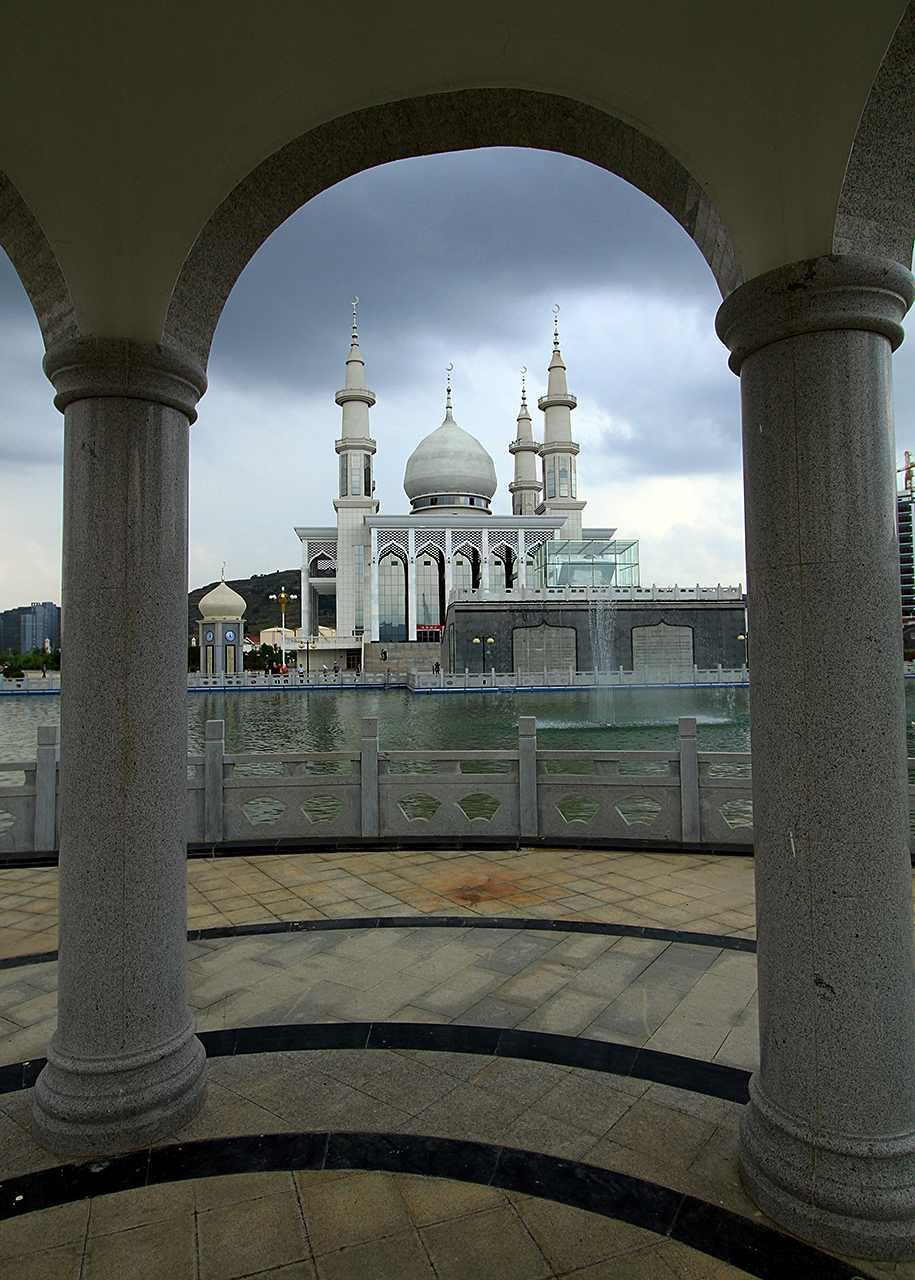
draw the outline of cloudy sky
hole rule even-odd
[[[619,179],[573,158],[526,150],[489,150],[403,161],[353,177],[310,202],[272,236],[240,277],[217,328],[208,373],[210,386],[191,434],[189,586],[217,579],[224,559],[230,579],[299,565],[295,524],[333,524],[340,414],[332,396],[343,383],[353,295],[359,295],[359,332],[368,385],[378,397],[370,418],[376,443],[376,495],[387,515],[408,509],[402,483],[405,461],[417,442],[443,420],[446,364],[452,364],[454,416],[491,451],[500,480],[494,510],[510,512],[511,455],[524,365],[531,403],[545,391],[556,303],[570,391],[579,397],[572,430],[579,443],[579,496],[586,499],[585,526],[610,527],[639,540],[642,584],[744,583],[738,382],[713,331],[718,290],[696,247],[664,211]],[[62,420],[40,368],[42,344],[28,301],[7,259],[0,252],[0,610],[41,598],[59,601]],[[915,337],[895,357],[898,450],[915,446]]]

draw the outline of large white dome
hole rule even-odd
[[[198,608],[203,619],[209,621],[239,621],[246,611],[246,600],[222,581],[199,601]]]
[[[404,489],[415,510],[436,507],[478,508],[486,511],[497,486],[496,472],[491,456],[478,440],[458,426],[454,420],[449,402],[442,425],[422,440],[408,459],[404,477]]]

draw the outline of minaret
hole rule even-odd
[[[335,393],[335,401],[342,409],[342,436],[334,443],[339,458],[339,496],[333,501],[337,514],[336,631],[341,637],[348,638],[360,632],[366,623],[363,614],[364,589],[369,544],[363,518],[377,513],[379,505],[374,498],[373,459],[377,444],[369,435],[369,410],[375,402],[375,394],[365,387],[364,366],[358,343],[355,299],[353,305],[352,345],[346,364],[345,387]]]
[[[514,479],[509,485],[509,490],[512,495],[512,515],[534,515],[543,486],[537,478],[537,458],[540,452],[540,445],[533,440],[531,418],[526,399],[525,368],[522,372],[522,390],[521,405],[517,420],[517,437],[509,446],[509,452],[515,456]]]
[[[539,451],[543,459],[543,500],[536,509],[536,514],[562,514],[567,517],[561,533],[561,538],[577,541],[582,539],[581,512],[587,503],[577,500],[577,481],[576,458],[580,446],[571,439],[571,412],[577,405],[576,397],[568,393],[565,366],[559,349],[558,305],[555,309],[554,348],[550,364],[547,396],[539,397],[538,406],[545,414],[544,441]]]

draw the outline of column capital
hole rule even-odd
[[[143,400],[168,406],[185,414],[191,424],[196,420],[196,404],[208,387],[205,372],[193,358],[177,348],[125,339],[80,338],[60,344],[48,350],[43,361],[43,370],[56,390],[55,407],[63,412],[70,403],[83,399],[116,397]]]
[[[895,351],[905,337],[901,321],[915,298],[915,279],[905,267],[889,259],[857,255],[833,255],[791,263],[750,280],[725,299],[716,316],[716,332],[732,353],[728,365],[738,375],[744,360],[764,346],[789,338],[822,331],[857,330],[884,334]]]

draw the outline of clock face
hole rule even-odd
[[[214,639],[214,633],[212,630],[208,630],[205,634],[205,639],[208,643],[212,643]]]
[[[234,630],[227,630],[225,633],[225,638],[227,642],[234,642],[235,638],[235,634]]]

